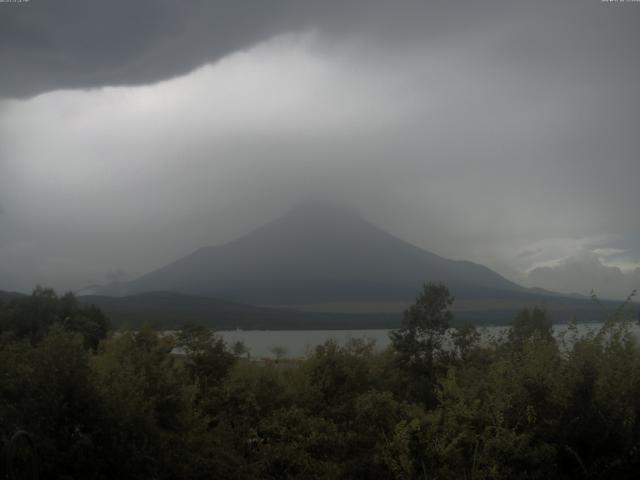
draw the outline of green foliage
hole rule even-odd
[[[221,385],[225,377],[236,361],[236,354],[229,351],[223,340],[208,328],[194,324],[186,324],[177,333],[176,345],[185,352],[184,365],[192,381],[198,385],[200,399],[204,400],[215,392]],[[242,354],[242,349],[237,351]]]
[[[509,340],[515,348],[522,349],[527,342],[536,341],[553,341],[552,324],[551,320],[547,317],[546,312],[542,309],[535,306],[532,310],[526,309],[520,312],[516,317],[508,334]]]
[[[396,354],[398,367],[402,370],[406,378],[407,391],[410,398],[430,406],[435,405],[437,393],[437,378],[443,366],[441,361],[445,355],[443,344],[446,332],[452,319],[452,314],[450,310],[454,300],[450,295],[448,288],[441,284],[426,284],[413,305],[405,311],[400,329],[391,333],[392,346]]]
[[[109,452],[109,467],[121,479],[133,472],[140,478],[173,478],[182,476],[183,459],[191,456],[186,436],[197,421],[197,414],[192,407],[195,389],[186,379],[184,368],[172,352],[175,344],[171,337],[161,336],[148,328],[137,332],[124,332],[109,339],[101,347],[99,354],[92,359],[94,380],[102,401],[103,414],[108,420],[105,433],[105,442]]]
[[[99,396],[91,377],[89,362],[90,355],[84,348],[82,336],[64,331],[60,326],[54,326],[41,340],[38,346],[22,341],[4,345],[0,350],[0,413],[0,435],[9,435],[19,429],[27,430],[35,435],[44,470],[58,476],[66,475],[77,476],[86,467],[93,467],[101,461],[92,440],[99,433],[100,413],[97,409]]]
[[[468,360],[477,348],[480,341],[480,333],[474,325],[470,324],[465,324],[452,330],[451,335],[451,341],[454,353],[462,360]]]
[[[334,340],[330,340],[316,348],[314,354],[309,357],[303,366],[311,395],[311,405],[314,410],[323,411],[334,417],[338,417],[351,414],[352,401],[358,395],[368,390],[373,384],[369,369],[370,365],[369,360],[373,351],[373,344],[358,340],[353,340],[344,346],[339,346]]]
[[[81,306],[72,292],[59,297],[52,289],[37,287],[29,297],[17,297],[0,306],[0,335],[14,339],[26,339],[35,344],[42,340],[54,325],[61,325],[66,331],[80,333],[86,345],[95,349],[101,340],[106,337],[109,327],[108,320],[99,309],[93,306]]]
[[[19,429],[29,430],[35,440],[45,478],[110,479],[357,479],[445,479],[636,478],[640,467],[640,346],[620,310],[592,332],[580,336],[574,323],[562,338],[555,338],[543,309],[521,311],[506,335],[486,342],[471,325],[448,330],[452,299],[443,285],[426,285],[414,306],[408,309],[401,329],[392,335],[392,347],[380,352],[370,341],[354,340],[341,345],[331,340],[313,350],[305,358],[255,362],[243,357],[244,348],[230,346],[208,329],[188,324],[173,336],[148,329],[93,335],[87,325],[99,325],[100,314],[78,307],[71,296],[60,297],[41,288],[30,298],[0,305],[0,442]]]
[[[254,466],[255,478],[272,479],[334,479],[340,476],[342,468],[334,459],[341,456],[340,450],[342,441],[334,423],[320,416],[314,416],[297,407],[279,410],[261,421],[258,426],[259,438]]]

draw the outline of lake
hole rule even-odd
[[[390,344],[388,328],[379,330],[321,330],[303,331],[299,330],[277,331],[245,330],[218,331],[225,341],[231,344],[241,340],[249,350],[252,358],[275,358],[273,350],[276,346],[284,348],[284,357],[303,357],[310,350],[330,339],[342,344],[353,338],[362,338],[375,340],[377,348],[383,349]],[[479,328],[482,338],[486,340],[504,334],[508,328],[504,326],[490,326]],[[578,334],[583,335],[600,327],[602,323],[584,323],[578,325]],[[558,336],[567,330],[568,325],[553,325],[554,333]],[[631,327],[632,331],[640,338],[640,327],[634,323]]]

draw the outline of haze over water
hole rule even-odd
[[[295,358],[303,356],[318,346],[329,340],[334,340],[342,346],[352,339],[362,339],[375,341],[375,347],[380,350],[385,348],[390,344],[389,333],[393,330],[387,329],[376,329],[374,330],[318,330],[310,331],[298,330],[280,331],[244,330],[221,331],[217,332],[227,343],[232,344],[239,341],[243,342],[248,349],[251,357],[255,359],[262,358],[275,358],[274,348],[282,346],[285,358]],[[477,329],[481,335],[481,341],[486,342],[506,334],[509,328],[505,326],[489,326]],[[575,325],[578,336],[582,336],[595,331],[603,325],[602,323],[583,323]],[[554,334],[558,338],[568,331],[569,324],[553,325]],[[628,326],[636,337],[640,339],[640,325],[633,323]],[[572,337],[570,331],[567,335],[567,341]]]

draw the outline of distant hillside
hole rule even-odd
[[[78,297],[82,303],[98,305],[111,320],[114,327],[126,326],[133,328],[146,324],[163,329],[174,329],[187,322],[194,322],[206,325],[217,330],[231,330],[239,328],[246,330],[305,330],[398,328],[404,309],[398,305],[396,309],[391,308],[383,313],[345,313],[338,311],[329,312],[257,307],[203,297],[165,292],[153,292],[122,297],[88,296]],[[545,306],[552,320],[557,323],[567,322],[574,318],[582,322],[593,322],[602,321],[607,317],[601,308],[591,302],[573,299],[540,297],[521,300],[480,299],[461,301],[454,304],[454,325],[469,322],[478,325],[505,325],[510,323],[518,311],[525,307]],[[605,302],[604,306],[612,312],[618,304]]]
[[[249,330],[271,330],[348,329],[396,328],[400,320],[400,313],[372,314],[315,313],[292,310],[257,307],[210,298],[167,292],[151,292],[122,297],[113,297],[92,295],[78,297],[82,303],[96,305],[109,317],[114,327],[124,326],[134,328],[149,324],[155,328],[174,329],[185,323],[192,322],[203,324],[218,330],[242,329]]]
[[[115,297],[95,295],[77,297],[81,303],[97,305],[109,318],[114,328],[124,327],[137,328],[145,324],[161,329],[175,329],[188,322],[200,323],[217,330],[260,330],[393,329],[399,326],[403,311],[409,303],[393,302],[380,309],[366,303],[359,306],[320,304],[309,310],[303,305],[300,309],[259,307],[205,297],[169,292],[148,292],[129,296]],[[606,314],[602,308],[586,300],[531,294],[510,299],[482,298],[458,300],[454,303],[454,325],[470,322],[479,325],[505,325],[511,323],[518,310],[536,305],[545,306],[552,320],[557,323],[567,322],[575,317],[579,322],[595,322],[605,320]],[[0,303],[27,296],[19,293],[0,291]],[[606,301],[601,304],[611,313],[620,303]]]
[[[13,292],[4,291],[0,290],[0,301],[6,301],[25,296],[24,294]]]
[[[98,293],[110,295],[122,295],[154,291],[168,291],[207,296],[253,304],[295,304],[361,300],[412,300],[423,283],[429,281],[444,281],[458,297],[495,296],[497,291],[503,294],[526,293],[524,289],[484,266],[470,262],[449,260],[412,245],[367,222],[352,211],[329,206],[308,206],[299,208],[235,241],[219,246],[202,248],[187,256],[130,282],[113,285],[100,289]]]

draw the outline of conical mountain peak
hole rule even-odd
[[[123,293],[138,293],[148,291],[169,291],[210,296],[256,304],[288,304],[342,301],[380,301],[412,299],[423,283],[429,281],[443,281],[453,288],[454,293],[492,289],[515,290],[521,288],[487,268],[470,262],[451,261],[414,246],[369,223],[353,210],[329,203],[311,203],[298,206],[277,219],[228,244],[204,248],[127,284]]]
[[[361,215],[354,209],[334,203],[328,202],[308,202],[299,205],[293,208],[280,217],[284,220],[288,219],[292,220],[311,219],[316,221],[340,219],[341,220],[364,221]]]
[[[321,249],[327,242],[334,243],[340,239],[354,238],[363,241],[368,237],[384,234],[388,235],[367,221],[358,213],[352,209],[328,203],[311,203],[298,206],[290,210],[275,220],[249,233],[238,241],[242,242],[259,243],[254,247],[259,248],[265,242],[273,241],[277,244],[286,243],[295,243],[300,247],[306,243],[310,249]]]
[[[363,218],[356,210],[330,203],[304,203],[288,211],[274,221],[267,225],[267,227],[284,228],[298,225],[302,228],[312,228],[315,226],[334,229],[334,233],[338,233],[342,229],[357,226],[372,225]]]

